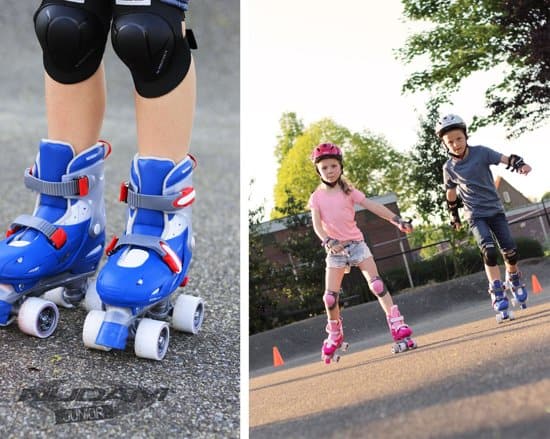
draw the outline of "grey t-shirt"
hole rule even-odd
[[[462,198],[464,205],[464,214],[467,219],[474,217],[489,217],[499,213],[504,212],[504,208],[497,192],[492,174],[489,166],[499,164],[502,154],[487,147],[483,146],[470,146],[468,154],[464,159],[460,160],[449,159],[445,164],[443,168],[443,174],[445,189],[457,188],[458,195]]]

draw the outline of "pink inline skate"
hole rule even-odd
[[[326,332],[328,333],[328,337],[324,341],[322,347],[322,358],[325,363],[329,365],[332,361],[339,362],[340,356],[337,352],[338,348],[343,352],[347,351],[350,343],[344,342],[344,338],[342,318],[338,320],[329,320],[326,327]]]
[[[393,305],[391,308],[390,313],[387,317],[388,326],[389,326],[392,337],[395,342],[392,348],[392,353],[396,354],[397,353],[403,352],[409,349],[413,349],[417,347],[415,340],[411,338],[412,330],[409,326],[404,323],[404,318],[400,313],[397,305]]]

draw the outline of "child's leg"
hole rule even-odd
[[[326,331],[329,336],[323,341],[322,350],[322,357],[327,364],[332,360],[336,350],[342,346],[344,338],[342,318],[341,319],[338,298],[342,280],[345,273],[345,268],[335,267],[326,267],[325,283],[326,289],[323,296],[323,300],[327,314],[327,320]]]
[[[517,265],[518,257],[516,246],[510,231],[505,215],[501,214],[496,216],[491,224],[493,232],[500,246],[506,270],[506,285],[512,293],[515,301],[519,302],[522,308],[525,308],[528,294],[525,284],[521,279],[521,273]]]
[[[48,131],[48,138],[53,139],[71,144],[77,154],[96,143],[100,135],[105,109],[106,95],[105,91],[104,68],[102,64],[92,76],[81,82],[73,84],[63,84],[56,81],[45,73],[45,96]]]
[[[377,268],[373,257],[371,255],[358,265],[367,281],[371,290],[376,296],[381,306],[385,312],[392,337],[396,342],[412,335],[412,329],[404,323],[404,318],[400,313],[397,305],[394,305],[393,300],[379,276]]]

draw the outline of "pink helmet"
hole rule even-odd
[[[316,164],[320,161],[327,158],[337,158],[341,163],[342,159],[342,152],[340,148],[334,144],[330,143],[322,143],[314,148],[311,154],[311,159],[314,164]]]

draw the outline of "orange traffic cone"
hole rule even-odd
[[[274,346],[273,349],[273,363],[274,367],[276,367],[284,365],[284,362],[280,353],[277,347]]]
[[[538,294],[542,292],[543,290],[539,282],[537,277],[533,274],[531,277],[532,283],[532,290],[534,294]]]

